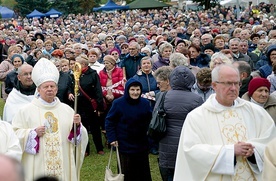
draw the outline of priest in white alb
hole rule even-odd
[[[247,181],[261,180],[263,168],[263,160],[265,147],[268,142],[275,138],[275,123],[268,113],[257,105],[238,98],[240,83],[240,79],[238,70],[230,65],[221,65],[212,70],[212,85],[216,93],[210,96],[208,100],[201,106],[195,109],[187,115],[181,134],[178,150],[175,170],[174,181],[219,181],[249,180]]]
[[[15,134],[11,125],[8,123],[4,121],[0,120],[0,154],[3,154],[14,158],[18,160],[19,161],[21,161],[22,154],[22,150],[20,144],[19,145],[19,140]]]
[[[26,181],[32,181],[42,176],[54,176],[60,180],[69,181],[76,181],[80,180],[80,170],[83,162],[85,150],[87,144],[88,138],[86,129],[82,126],[80,116],[74,113],[74,110],[67,105],[60,102],[56,96],[57,92],[57,85],[59,77],[59,72],[53,63],[43,57],[37,63],[33,69],[32,74],[32,79],[37,87],[38,95],[33,99],[31,103],[22,108],[15,116],[12,122],[15,132],[19,139],[23,151],[22,162],[26,176]],[[77,128],[76,135],[76,145],[74,141],[73,124],[76,124]],[[76,149],[76,158],[74,158],[74,153]]]

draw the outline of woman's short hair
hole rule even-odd
[[[188,48],[188,49],[192,48],[196,49],[197,52],[200,52],[201,51],[200,47],[192,43]]]
[[[170,48],[173,52],[173,47],[170,43],[166,42],[162,43],[159,47],[159,52],[162,54],[165,49],[168,48]]]
[[[218,53],[214,53],[211,57],[211,60],[209,66],[212,70],[215,66],[214,65],[214,61],[218,59],[220,59],[223,63],[224,64],[232,64],[232,62],[225,54],[221,52],[216,52]]]
[[[170,56],[170,66],[174,68],[181,65],[186,66],[188,66],[188,58],[183,55],[182,53],[178,53],[176,52],[177,53],[172,53]]]

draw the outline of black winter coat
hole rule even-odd
[[[103,97],[102,90],[100,82],[99,77],[96,71],[88,67],[88,70],[84,71],[80,77],[79,83],[84,92],[91,98],[94,99],[96,99],[96,101],[98,105],[98,111],[103,111]],[[92,111],[94,110],[89,99],[79,90],[78,103],[78,109],[84,110],[82,109],[84,109]]]

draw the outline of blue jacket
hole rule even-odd
[[[134,76],[140,68],[140,63],[141,59],[146,55],[139,53],[138,56],[133,57],[128,54],[126,56],[121,66],[124,67],[125,67],[126,74],[126,78],[127,80]]]
[[[106,131],[108,142],[111,143],[118,140],[119,147],[119,151],[126,154],[146,152],[148,151],[148,141],[147,132],[149,124],[151,119],[152,113],[150,106],[149,101],[141,97],[141,96],[137,99],[132,99],[129,94],[129,90],[132,85],[138,85],[142,90],[142,84],[138,81],[133,78],[130,78],[125,85],[125,89],[124,96],[119,98],[114,101],[111,108],[106,117],[105,124]]]
[[[201,53],[200,52],[199,56],[194,59],[192,59],[191,58],[190,63],[192,66],[196,66],[200,68],[207,67],[209,67],[209,63],[211,59],[210,58],[207,54]]]
[[[143,94],[148,92],[153,91],[155,92],[155,95],[159,92],[159,88],[157,87],[157,83],[152,73],[152,72],[148,74],[146,74],[140,70],[141,71],[138,71],[136,75],[133,78],[139,81],[140,82],[141,82],[143,88],[142,91]]]

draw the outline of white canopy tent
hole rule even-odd
[[[244,7],[248,6],[250,1],[251,1],[253,5],[257,5],[262,2],[266,3],[270,3],[269,2],[268,0],[223,0],[219,3],[223,6],[233,6],[235,5],[246,6]]]

